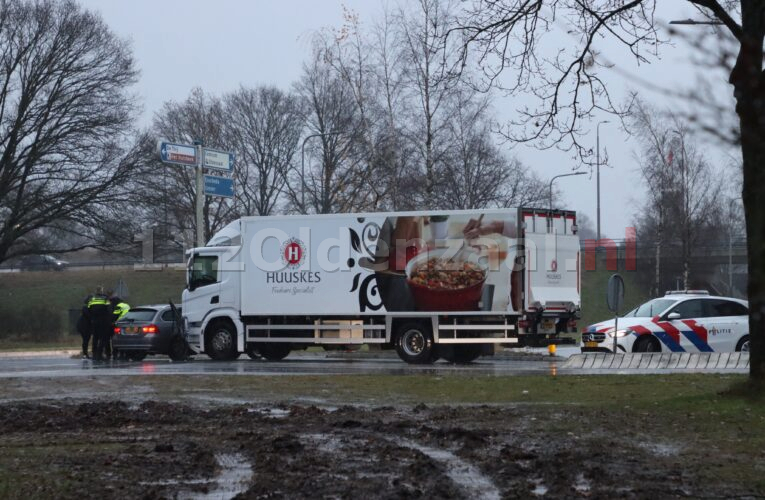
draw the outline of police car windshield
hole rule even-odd
[[[660,314],[676,302],[676,299],[657,298],[643,304],[631,311],[625,314],[625,317],[652,317]]]

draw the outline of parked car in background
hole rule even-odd
[[[698,291],[669,292],[663,297],[650,300],[619,318],[616,331],[613,319],[589,326],[582,334],[582,352],[604,351],[613,352],[615,338],[618,352],[722,352],[749,351],[748,303],[740,299],[710,295],[705,291]]]
[[[29,255],[21,259],[18,266],[21,270],[36,271],[44,271],[49,270],[58,271],[62,271],[68,266],[68,262],[56,258],[50,255]]]
[[[131,360],[138,361],[142,360],[149,354],[169,355],[174,360],[186,359],[188,355],[187,344],[176,328],[176,317],[180,318],[180,308],[177,309],[178,315],[174,313],[172,305],[167,304],[145,305],[131,308],[115,325],[112,340],[112,347]]]

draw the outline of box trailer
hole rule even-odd
[[[562,334],[573,332],[580,307],[579,245],[575,212],[522,208],[517,209],[258,217],[246,217],[230,223],[210,240],[207,246],[188,250],[187,287],[183,294],[183,310],[186,339],[193,351],[221,360],[233,359],[243,353],[278,361],[294,350],[318,344],[328,349],[371,344],[394,349],[407,363],[430,363],[441,357],[452,362],[468,362],[501,346],[542,346],[572,340]]]

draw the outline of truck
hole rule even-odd
[[[204,353],[216,360],[232,360],[243,354],[279,361],[295,350],[315,346],[352,349],[368,344],[369,348],[394,349],[403,361],[414,364],[430,364],[440,358],[456,363],[467,363],[503,347],[543,346],[572,342],[580,309],[580,272],[576,214],[572,211],[531,208],[504,209],[243,217],[223,227],[205,246],[188,250],[187,285],[182,296],[184,338],[194,353]]]

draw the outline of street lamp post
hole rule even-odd
[[[305,137],[302,143],[301,152],[301,206],[304,211],[306,210],[305,205],[305,176],[304,159],[304,155],[305,145],[308,140],[315,137],[323,137],[333,135],[338,135],[343,132],[327,132],[325,133],[317,133],[309,135]]]
[[[596,127],[596,197],[597,201],[596,216],[596,238],[599,242],[601,238],[601,231],[600,188],[600,157],[599,134],[599,126],[604,123],[609,123],[608,119],[599,122]]]
[[[552,211],[552,203],[553,193],[552,189],[554,181],[558,178],[571,176],[586,175],[586,172],[571,172],[573,173],[560,174],[555,176],[551,178],[549,185],[549,206],[550,214]],[[552,220],[551,214],[549,215],[547,220]],[[552,224],[547,225],[551,230]]]

